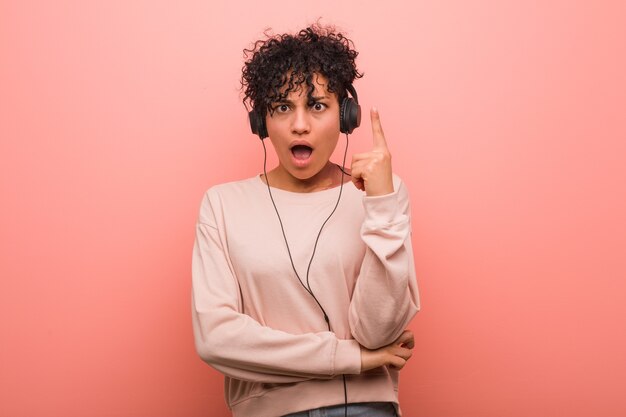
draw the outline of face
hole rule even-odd
[[[301,180],[309,180],[319,173],[327,164],[337,144],[340,132],[339,119],[339,105],[337,95],[327,91],[327,79],[323,76],[315,74],[313,83],[315,88],[312,94],[313,101],[309,102],[305,85],[301,85],[299,89],[290,92],[285,101],[272,103],[273,114],[268,113],[266,119],[267,130],[280,162],[278,169],[294,179]]]

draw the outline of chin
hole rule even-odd
[[[296,168],[292,168],[288,171],[291,176],[299,180],[305,181],[310,179],[319,174],[323,168],[306,167],[300,169]]]
[[[297,170],[295,171],[291,171],[289,172],[291,176],[299,180],[305,181],[310,179],[316,175],[319,171],[313,172],[308,171],[310,170],[303,170],[301,171]]]

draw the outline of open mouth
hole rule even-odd
[[[304,145],[296,145],[291,148],[291,151],[294,157],[299,160],[304,160],[308,159],[311,155],[313,150],[311,147]]]

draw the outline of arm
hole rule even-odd
[[[359,343],[367,348],[372,349],[387,345],[400,336],[411,319],[419,310],[419,296],[416,282],[411,241],[410,211],[408,193],[403,183],[392,175],[391,158],[380,120],[380,114],[373,107],[370,113],[372,125],[373,149],[369,152],[353,155],[352,168],[352,179],[356,187],[366,192],[364,199],[365,219],[361,229],[361,236],[367,247],[365,255],[351,301],[349,313],[349,322],[352,334]]]
[[[372,349],[387,345],[397,339],[420,308],[418,290],[416,281],[411,240],[410,209],[408,193],[403,183],[396,177],[395,191],[391,194],[364,197],[365,219],[361,229],[361,236],[366,245],[366,252],[350,305],[349,320],[352,335],[363,346]]]
[[[339,340],[332,332],[324,332],[295,335],[263,326],[251,317],[241,312],[240,290],[224,249],[223,237],[218,229],[213,213],[220,212],[219,208],[214,211],[213,207],[219,203],[219,198],[209,192],[203,202],[197,229],[192,261],[192,318],[196,350],[201,358],[223,374],[238,379],[274,383],[290,383],[315,378],[330,378],[339,374],[358,374],[360,370],[360,347],[355,340]]]

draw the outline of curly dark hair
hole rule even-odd
[[[267,39],[256,41],[251,49],[244,49],[245,64],[242,69],[241,85],[245,95],[243,99],[244,105],[252,107],[263,117],[268,111],[273,114],[272,103],[285,100],[289,93],[299,88],[304,83],[307,88],[308,101],[313,104],[312,94],[315,88],[313,83],[315,73],[320,74],[328,79],[327,91],[338,94],[339,103],[347,94],[345,88],[364,75],[357,71],[355,60],[358,54],[353,47],[353,42],[330,26],[322,26],[315,24],[301,30],[296,34],[266,35]]]

